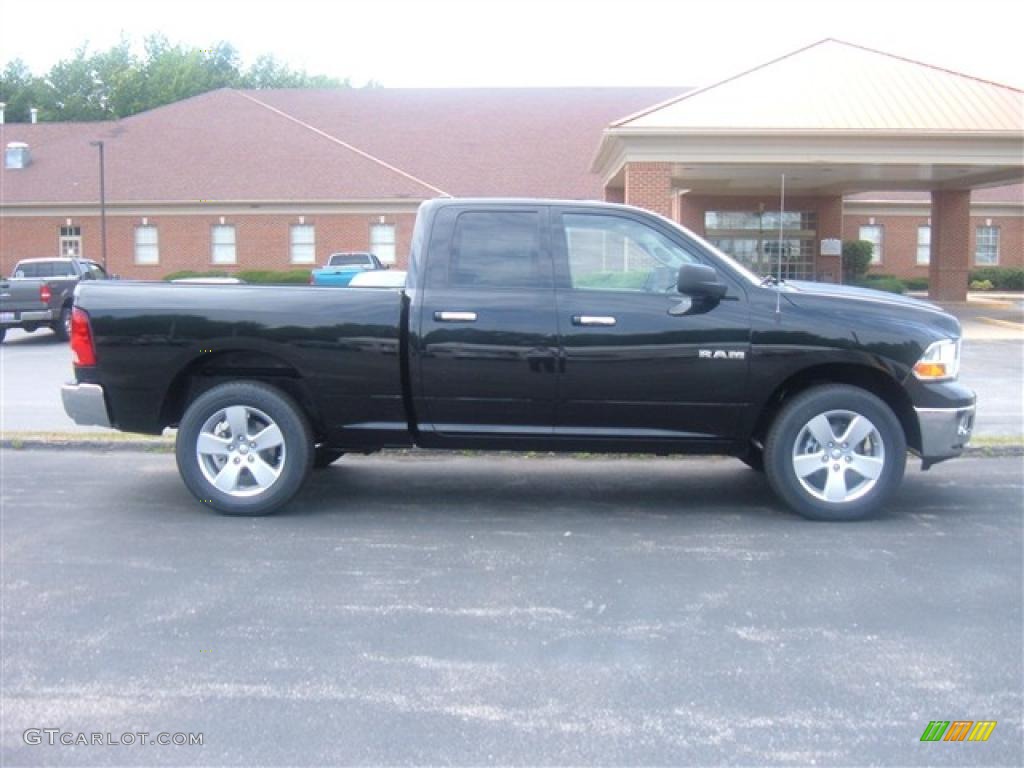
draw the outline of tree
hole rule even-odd
[[[46,86],[42,79],[34,76],[22,60],[14,59],[9,62],[0,74],[0,102],[5,102],[5,121],[10,122],[28,122],[30,118],[30,108],[39,107],[44,102]]]
[[[76,121],[117,119],[216,89],[227,87],[263,88],[326,88],[349,87],[349,81],[295,70],[269,54],[260,55],[248,70],[243,71],[237,50],[229,42],[219,42],[208,48],[195,48],[170,43],[164,35],[152,35],[144,40],[144,56],[135,56],[130,40],[124,39],[106,51],[92,52],[84,44],[68,58],[58,61],[43,78],[33,75],[21,59],[11,60],[0,75],[0,101],[7,102],[6,119],[11,122],[28,122],[30,107],[39,107],[43,119],[53,121]]]
[[[870,267],[874,247],[871,242],[863,240],[856,240],[852,241],[844,241],[842,247],[842,261],[844,283],[856,283],[862,280]]]

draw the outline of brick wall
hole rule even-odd
[[[627,204],[637,206],[670,218],[673,214],[672,173],[672,164],[663,162],[630,162],[625,165],[625,176],[624,199]]]
[[[143,223],[143,216],[107,215],[107,247],[109,271],[130,278],[159,279],[172,271],[190,270],[303,269],[312,265],[290,263],[290,225],[301,223],[297,214],[258,214],[224,215],[224,223],[236,227],[236,265],[213,264],[211,254],[211,229],[220,223],[220,215],[214,214],[151,215],[146,217],[148,225],[157,227],[159,242],[159,265],[138,265],[134,263],[134,229]],[[304,224],[315,226],[316,264],[323,264],[331,251],[368,250],[371,225],[382,222],[396,225],[396,268],[406,268],[415,214],[331,214],[305,215]],[[67,217],[43,217],[25,216],[0,218],[0,274],[8,275],[19,258],[57,256],[60,228],[66,224]],[[81,227],[84,257],[99,261],[102,255],[99,216],[71,217],[71,225]]]
[[[928,225],[930,218],[926,216],[891,215],[873,217],[876,225],[881,225],[883,229],[883,263],[871,267],[871,272],[906,277],[929,278],[929,265],[917,265],[916,260],[918,227]],[[985,226],[987,219],[1000,230],[999,266],[1024,267],[1024,218],[1017,216],[970,216],[968,262],[971,269],[975,268],[976,231],[978,226]],[[844,240],[853,240],[859,238],[859,228],[869,224],[871,216],[847,213],[844,219]]]

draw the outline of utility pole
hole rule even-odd
[[[101,243],[102,265],[105,271],[107,271],[107,250],[106,217],[105,180],[105,166],[104,141],[91,141],[90,145],[98,147],[99,151],[99,172],[100,194],[101,220]]]

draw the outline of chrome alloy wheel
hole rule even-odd
[[[251,497],[263,493],[276,483],[285,467],[286,452],[283,434],[278,426],[266,413],[253,407],[237,405],[218,410],[205,421],[196,440],[196,456],[200,469],[207,480],[221,491],[235,497]]]
[[[792,462],[796,477],[805,491],[820,500],[838,504],[852,502],[862,497],[874,488],[885,467],[885,447],[877,427],[865,416],[849,410],[830,410],[814,417],[801,428],[794,443],[792,454]]]

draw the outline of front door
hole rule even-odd
[[[419,387],[414,389],[422,434],[444,437],[502,436],[518,438],[550,436],[553,428],[557,380],[557,337],[552,258],[545,233],[547,212],[544,207],[512,206],[497,208],[492,205],[485,209],[457,206],[440,209],[433,224],[415,348]]]
[[[706,304],[678,294],[675,286],[680,264],[701,262],[698,248],[684,244],[684,236],[632,213],[567,208],[553,211],[552,233],[556,255],[558,322],[563,357],[556,435],[563,437],[600,437],[635,443],[728,441],[734,438],[741,406],[746,399],[749,343],[749,323],[745,293],[739,285],[731,283],[725,300]]]

